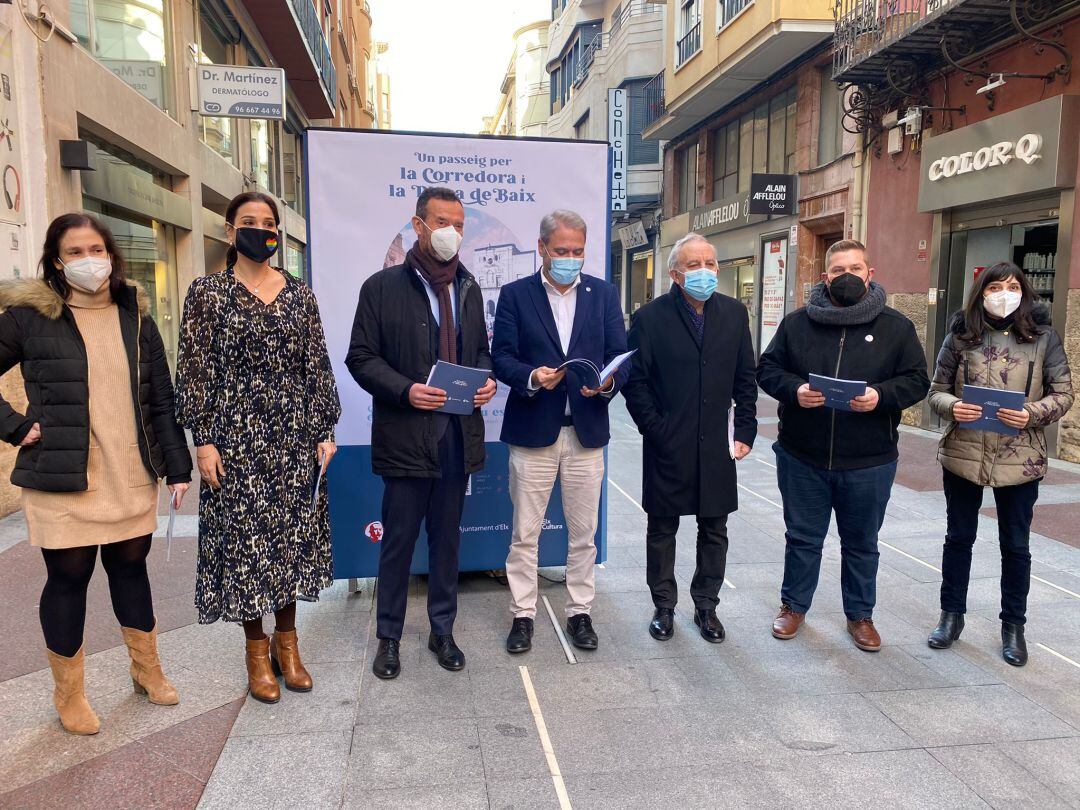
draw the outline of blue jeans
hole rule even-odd
[[[829,529],[831,514],[835,511],[841,546],[841,584],[845,615],[854,621],[871,617],[876,601],[876,579],[878,564],[878,533],[883,523],[897,467],[896,460],[885,465],[853,470],[831,471],[804,463],[783,450],[778,443],[773,446],[777,457],[778,482],[783,501],[786,530],[785,568],[780,600],[795,612],[804,613],[809,610],[818,582],[823,544]]]

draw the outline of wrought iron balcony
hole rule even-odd
[[[666,110],[665,103],[665,72],[661,71],[643,86],[642,92],[645,111],[645,116],[642,130],[646,130],[665,115]]]
[[[676,67],[681,66],[701,49],[701,24],[700,19],[694,26],[690,28],[682,38],[677,42],[677,56]]]
[[[1062,58],[1053,63],[1049,56],[1031,60],[1041,68],[1045,64],[1047,77],[1066,74],[1071,67],[1068,53],[1046,33],[1036,36],[1034,32],[1080,8],[1080,0],[836,0],[833,77],[837,82],[873,86],[892,86],[901,94],[906,93],[912,80],[949,66],[958,67],[980,52],[1019,34],[1037,45],[1036,54],[1041,54],[1048,48],[1056,49]],[[994,68],[985,64],[971,72],[987,76]]]

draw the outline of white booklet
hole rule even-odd
[[[558,367],[559,370],[570,367],[581,374],[588,388],[594,389],[602,387],[621,365],[638,350],[634,349],[619,355],[612,360],[608,365],[601,369],[591,360],[584,358],[577,358],[568,360]]]
[[[734,424],[735,406],[734,402],[728,410],[728,415],[727,432],[730,457],[736,459],[735,436],[735,422]]]

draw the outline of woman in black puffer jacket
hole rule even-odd
[[[96,734],[100,724],[84,695],[82,642],[87,590],[100,545],[113,603],[132,662],[131,675],[136,692],[148,695],[151,702],[166,705],[178,703],[177,693],[162,672],[156,649],[156,625],[145,561],[157,523],[158,480],[165,478],[177,507],[190,481],[192,465],[183,432],[174,419],[172,383],[163,345],[143,292],[125,280],[123,261],[110,231],[96,217],[67,213],[48,228],[41,263],[42,279],[0,283],[0,374],[20,363],[28,401],[27,414],[20,414],[0,397],[0,439],[21,447],[11,481],[23,489],[22,503],[32,545],[41,547],[48,575],[40,603],[40,617],[55,685],[54,699],[63,727],[75,734]]]

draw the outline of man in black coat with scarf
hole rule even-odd
[[[648,632],[661,642],[673,637],[677,587],[675,576],[676,534],[683,514],[697,517],[697,566],[691,585],[696,624],[705,640],[721,643],[726,633],[716,614],[719,592],[724,580],[728,545],[727,516],[738,508],[736,463],[750,452],[757,432],[755,366],[747,309],[735,299],[715,292],[718,271],[715,250],[703,236],[689,233],[674,245],[667,264],[673,285],[669,293],[647,304],[635,314],[628,338],[629,348],[636,349],[629,382],[623,390],[629,412],[643,437],[643,506],[648,516],[646,574],[656,610]],[[729,417],[734,431],[729,437]]]
[[[776,445],[778,483],[783,500],[786,529],[785,567],[780,611],[771,630],[778,639],[794,639],[808,611],[817,585],[823,544],[835,511],[841,549],[841,586],[848,631],[857,647],[868,652],[879,650],[882,642],[871,617],[875,605],[879,531],[884,519],[897,466],[898,427],[903,409],[922,401],[930,387],[924,352],[911,321],[886,305],[885,289],[872,281],[874,273],[861,242],[844,239],[827,250],[824,280],[813,289],[806,307],[786,316],[760,362],[757,379],[762,389],[779,402],[780,428]],[[841,408],[827,407],[824,394],[809,387],[809,374],[865,383],[864,391]]]
[[[405,617],[410,567],[421,524],[426,523],[429,553],[428,612],[431,629],[428,644],[442,668],[461,671],[466,662],[451,633],[456,616],[460,523],[469,474],[481,470],[485,457],[485,426],[481,409],[497,392],[494,378],[474,394],[474,411],[465,417],[437,412],[446,402],[446,392],[426,384],[430,368],[439,360],[475,368],[492,369],[481,292],[476,280],[457,259],[465,221],[465,210],[453,190],[433,186],[420,193],[412,222],[418,240],[400,265],[381,270],[362,284],[346,364],[353,377],[373,397],[372,468],[385,481],[381,515],[385,528],[380,547],[377,622],[378,651],[372,664],[375,676],[388,680],[400,673],[400,641]]]

